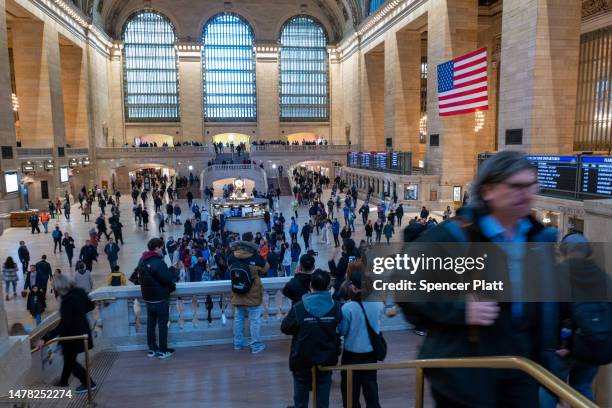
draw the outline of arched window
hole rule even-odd
[[[154,11],[147,10],[138,12],[130,17],[124,26],[122,35],[123,43],[124,100],[125,116],[127,121],[180,121],[179,106],[177,56],[175,47],[176,35],[173,26],[166,17]]]
[[[308,16],[296,16],[287,21],[281,31],[280,40],[280,117],[282,121],[328,121],[328,65],[327,38],[323,28],[316,20]]]
[[[369,3],[368,11],[368,15],[374,14],[383,4],[386,1],[384,0],[370,0]]]
[[[254,38],[252,29],[243,18],[233,13],[223,13],[214,17],[205,25],[202,36],[203,51],[204,116],[207,121],[256,121],[256,115],[255,61],[253,44]]]

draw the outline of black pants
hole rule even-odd
[[[35,231],[40,234],[40,229],[38,225],[36,225],[32,224],[31,227],[31,232],[33,235]]]
[[[333,234],[334,238],[335,248],[339,247],[340,243],[339,244],[338,234]]]
[[[86,377],[86,372],[84,368],[77,361],[77,353],[65,348],[63,348],[63,353],[64,363],[61,375],[60,386],[67,386],[71,374],[81,381],[81,383],[85,385],[87,380]]]
[[[62,252],[61,247],[61,243],[60,239],[54,239],[54,252],[55,254],[59,246],[59,250],[60,254]]]
[[[353,404],[351,408],[356,407],[360,407],[359,398],[362,390],[367,408],[381,408],[378,393],[377,374],[376,370],[365,370],[363,371],[353,371],[353,386],[352,390]],[[367,353],[355,353],[345,350],[342,353],[341,365],[352,364],[375,363],[377,361],[373,352]],[[347,375],[346,371],[342,371],[341,380],[341,384],[343,407],[347,408]]]
[[[120,230],[113,230],[113,235],[115,236],[115,240],[117,243],[121,242],[121,245],[124,245],[124,242],[122,236],[122,231]]]
[[[169,302],[167,300],[156,303],[146,303],[147,307],[147,341],[149,350],[165,352],[167,349],[167,342],[168,328],[167,324],[169,319]],[[159,348],[156,339],[156,325],[159,333]]]
[[[98,229],[97,237],[98,241],[103,233],[105,235],[107,240],[109,239],[109,235],[107,231],[107,230]]]

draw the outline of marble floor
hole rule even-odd
[[[53,254],[53,241],[50,233],[58,224],[63,232],[68,232],[75,240],[75,261],[81,248],[88,236],[88,231],[95,226],[94,222],[99,210],[95,202],[95,211],[90,222],[85,222],[77,204],[72,206],[71,220],[67,221],[63,215],[49,222],[49,233],[31,234],[29,228],[8,228],[0,237],[0,261],[4,262],[7,256],[11,256],[19,265],[17,253],[19,240],[24,240],[30,252],[32,264],[38,262],[45,253],[53,269],[60,268],[63,273],[75,273],[70,269],[65,252]],[[127,194],[122,197],[120,208],[125,245],[121,246],[118,263],[127,277],[132,273],[149,239],[157,236],[157,226],[153,220],[152,199],[148,200],[151,216],[149,231],[140,230],[134,222],[131,199]],[[10,327],[17,322],[22,323],[27,329],[32,327],[34,321],[26,309],[26,302],[19,294],[24,282],[21,269],[19,272],[18,295],[16,299],[11,296],[10,301],[4,301],[4,293],[0,302],[4,302]],[[315,236],[311,237],[312,247],[320,254],[316,259],[316,266],[328,270],[327,262],[332,258],[339,259],[341,250],[319,242],[319,237]],[[94,288],[104,286],[106,277],[110,270],[109,264],[103,252],[106,239],[102,237],[99,247],[99,262],[94,264],[93,271]],[[293,197],[281,196],[280,203],[280,211],[290,220],[290,204]],[[365,237],[361,216],[355,220],[356,232],[353,236],[357,243]],[[166,227],[165,238],[182,235],[183,225],[171,225]],[[58,308],[53,295],[47,294],[48,306],[43,318]],[[300,207],[298,222],[301,226],[308,217],[308,207]],[[416,214],[416,208],[407,211],[404,217],[404,223]],[[188,210],[186,200],[178,200],[183,210],[183,219]],[[392,241],[399,241],[401,236],[397,229]],[[330,190],[325,190],[324,201],[330,196]],[[202,205],[204,200],[198,199],[198,204]],[[375,214],[370,213],[370,219],[374,218]],[[300,244],[303,250],[303,243],[300,239]],[[109,211],[107,206],[107,217]]]

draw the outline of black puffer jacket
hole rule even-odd
[[[145,301],[156,302],[168,299],[170,295],[176,288],[173,280],[173,276],[166,264],[162,256],[153,251],[145,251],[142,256],[137,267],[137,271],[140,271],[139,276],[139,281],[143,298]]]
[[[304,294],[308,293],[310,288],[311,274],[303,273],[296,273],[292,279],[286,283],[282,291],[283,295],[290,299],[293,305],[299,301],[301,301]]]
[[[74,287],[62,297],[59,311],[60,315],[60,321],[57,327],[45,335],[43,339],[47,341],[58,336],[63,337],[88,334],[88,346],[90,350],[93,347],[93,343],[89,323],[87,319],[87,313],[93,310],[95,306],[83,289]],[[71,351],[74,353],[79,353],[84,351],[84,345],[82,340],[77,340],[73,341],[66,341],[60,343],[64,351]]]

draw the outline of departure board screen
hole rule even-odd
[[[528,158],[537,168],[537,176],[539,185],[542,190],[553,190],[571,192],[575,191],[576,186],[578,156],[529,156]]]
[[[376,169],[379,170],[383,170],[387,169],[387,158],[388,154],[385,152],[378,152],[374,153],[374,155],[375,159],[374,164]]]
[[[349,152],[348,154],[348,158],[347,162],[349,167],[358,167],[358,163],[359,153],[355,152]]]
[[[401,170],[401,166],[400,153],[395,152],[391,152],[393,153],[390,153],[390,160],[389,167],[394,170]]]
[[[371,158],[371,154],[368,152],[362,152],[361,155],[361,162],[360,167],[365,168],[369,168],[370,166]]]
[[[583,156],[581,162],[580,193],[602,196],[612,196],[612,157],[593,157]]]

